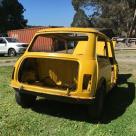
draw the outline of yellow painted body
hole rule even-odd
[[[45,94],[57,96],[62,96],[75,99],[89,100],[95,98],[96,92],[101,83],[100,81],[103,79],[106,81],[107,92],[112,89],[112,88],[116,83],[118,70],[118,66],[115,57],[112,43],[108,37],[98,31],[94,29],[86,28],[53,28],[51,29],[45,29],[41,31],[37,32],[25,53],[18,60],[15,65],[15,69],[12,77],[11,86],[16,89],[20,90],[20,89],[27,92]],[[88,35],[88,41],[80,41],[75,48],[74,52],[72,54],[41,52],[30,52],[28,51],[31,46],[33,41],[35,37],[41,34],[47,34],[49,33],[82,33]],[[60,85],[67,83],[71,81],[72,83],[76,84],[75,90],[69,90],[69,88],[64,89],[45,87],[38,83],[32,84],[25,83],[26,80],[30,78],[34,80],[35,76],[32,71],[26,70],[28,71],[24,74],[28,75],[23,77],[23,72],[22,75],[22,82],[19,81],[19,71],[23,62],[28,57],[30,62],[35,58],[37,59],[37,65],[36,65],[40,79],[45,79],[43,78],[49,76],[52,81],[45,81],[49,84],[53,84]],[[98,36],[102,36],[109,44],[106,44],[108,51],[108,56],[105,56],[104,47],[104,42],[97,41]],[[109,61],[109,57],[110,58],[112,62]],[[83,84],[84,81],[84,86]]]

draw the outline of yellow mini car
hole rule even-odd
[[[46,29],[37,32],[29,46],[23,56],[19,58],[15,65],[14,70],[12,76],[11,86],[16,90],[15,96],[17,103],[23,107],[28,107],[32,105],[36,99],[36,96],[42,95],[49,99],[61,101],[74,102],[83,103],[88,104],[88,113],[94,118],[100,117],[103,108],[104,98],[106,93],[107,93],[116,85],[118,72],[118,67],[117,62],[115,58],[113,44],[111,40],[106,36],[98,31],[94,29],[88,28],[52,28]],[[45,41],[41,45],[41,40]]]

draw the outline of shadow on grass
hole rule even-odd
[[[84,105],[76,104],[60,103],[62,102],[50,101],[45,99],[41,99],[37,100],[35,104],[32,108],[32,110],[39,113],[46,114],[63,118],[72,119],[70,120],[84,121],[92,123],[98,123],[106,124],[119,117],[125,112],[127,108],[133,101],[135,97],[135,84],[126,81],[131,77],[131,74],[120,74],[119,77],[118,86],[113,89],[107,96],[106,101],[104,108],[104,112],[101,120],[94,122],[90,121],[90,120],[87,113],[87,107]],[[125,88],[123,85],[121,84],[125,84]]]
[[[132,104],[132,103],[135,98],[135,84],[127,81],[132,75],[130,74],[121,74],[119,75],[118,86],[116,87],[108,94],[105,105],[104,110],[103,119],[102,117],[101,123],[108,123],[113,120],[117,118],[123,114],[126,110],[128,106]]]

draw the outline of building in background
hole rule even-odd
[[[21,29],[16,30],[12,30],[8,31],[8,37],[16,38],[17,39],[21,42],[28,43],[30,43],[36,32],[43,29],[50,28],[55,28],[55,26],[48,27],[42,26],[44,27],[36,27]],[[52,50],[51,44],[52,46],[52,40],[49,38],[41,38],[43,37],[39,38],[37,42],[38,42],[35,50],[37,49],[44,48],[43,50]],[[40,46],[42,45],[46,45],[46,47]]]
[[[8,36],[14,38],[18,39],[20,42],[30,43],[30,42],[37,31],[41,30],[42,29],[49,28],[47,27],[34,27],[30,28],[26,28],[24,29],[12,30],[8,31]]]

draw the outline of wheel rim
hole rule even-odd
[[[15,56],[15,51],[14,50],[10,50],[9,53],[10,56]]]

